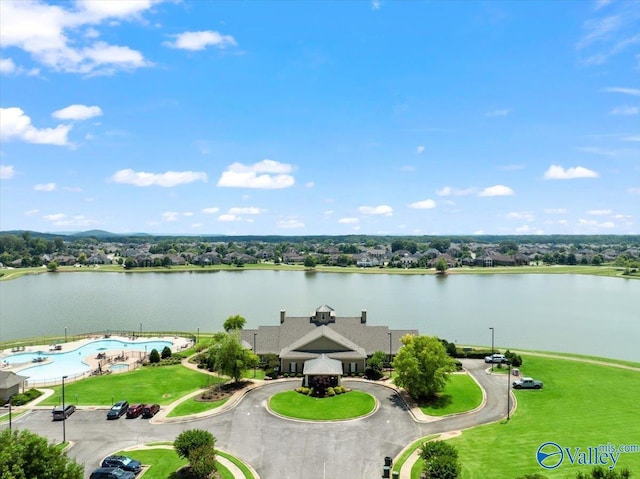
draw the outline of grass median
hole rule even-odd
[[[432,416],[442,416],[470,411],[478,407],[482,402],[482,390],[469,374],[451,374],[448,382],[443,392],[439,394],[437,398],[426,403],[420,403],[420,408],[424,414]]]
[[[130,372],[92,377],[65,385],[65,402],[80,405],[110,406],[114,401],[126,400],[130,403],[157,403],[161,405],[166,405],[187,394],[196,390],[226,380],[220,378],[189,369],[179,365],[156,367],[142,367]],[[56,385],[52,396],[43,401],[40,405],[51,406],[61,404],[61,387]]]
[[[292,390],[279,393],[271,397],[269,404],[270,409],[280,415],[297,419],[322,421],[351,419],[364,416],[373,411],[376,405],[375,399],[370,395],[361,391],[353,390],[349,392],[331,397],[321,398],[311,397]]]
[[[450,440],[451,444],[457,447],[463,468],[461,479],[482,479],[488,477],[511,479],[524,474],[540,473],[551,479],[573,477],[579,471],[585,472],[591,470],[592,465],[571,465],[567,457],[557,469],[545,470],[536,462],[536,453],[539,446],[550,440],[564,447],[574,448],[580,447],[582,451],[604,444],[624,445],[638,444],[640,435],[640,401],[640,373],[636,371],[563,359],[523,355],[524,363],[523,374],[544,381],[543,390],[516,390],[518,409],[509,422],[504,421],[467,430],[459,437]],[[621,469],[626,467],[632,471],[640,471],[640,453],[620,454],[616,468]]]

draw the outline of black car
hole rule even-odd
[[[53,420],[63,420],[70,416],[76,409],[74,405],[69,404],[64,407],[60,406],[56,406],[52,411]]]
[[[135,479],[135,474],[129,471],[124,471],[123,469],[116,467],[102,467],[94,470],[90,475],[90,479]]]
[[[128,401],[120,401],[115,403],[107,413],[107,419],[117,419],[126,413],[129,407]]]
[[[117,467],[125,471],[129,471],[135,474],[139,473],[142,467],[141,463],[138,461],[126,456],[116,455],[112,455],[105,458],[102,462],[102,467]]]
[[[157,404],[145,404],[142,410],[142,417],[145,418],[152,418],[160,410],[160,406]]]

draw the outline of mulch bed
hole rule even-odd
[[[210,389],[194,399],[197,401],[208,402],[218,401],[229,398],[236,392],[243,389],[253,383],[250,381],[239,381],[211,386]]]

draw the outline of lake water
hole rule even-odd
[[[495,327],[495,346],[569,352],[640,361],[640,281],[580,275],[449,275],[445,277],[429,275],[349,274],[241,270],[198,273],[71,273],[30,276],[0,283],[0,341],[44,335],[62,335],[66,326],[69,335],[106,330],[139,330],[141,322],[143,330],[220,331],[225,318],[238,314],[246,318],[247,328],[279,324],[279,311],[284,308],[289,316],[306,316],[323,303],[335,308],[337,316],[359,316],[362,309],[367,309],[368,324],[419,330],[421,334],[435,335],[460,344],[491,345],[491,327]]]

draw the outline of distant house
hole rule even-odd
[[[367,326],[367,312],[363,310],[359,317],[337,317],[331,306],[321,305],[310,316],[300,317],[288,317],[283,309],[280,313],[280,326],[261,326],[257,329],[242,330],[242,340],[252,346],[257,355],[276,354],[280,359],[282,372],[293,373],[303,373],[307,361],[319,358],[323,355],[329,358],[340,362],[343,373],[356,373],[364,371],[367,358],[377,351],[385,351],[393,357],[401,346],[400,338],[407,334],[418,335],[418,330],[392,330],[385,326]]]
[[[111,264],[111,261],[108,256],[104,254],[99,253],[94,255],[93,255],[88,258],[87,261],[88,264],[96,265],[97,264]]]

